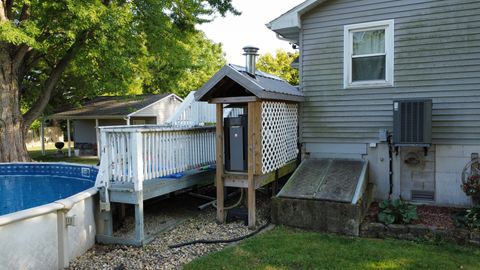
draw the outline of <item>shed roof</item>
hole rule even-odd
[[[291,85],[284,80],[274,75],[258,71],[257,70],[255,76],[254,76],[246,72],[244,67],[228,64],[221,69],[204,85],[195,93],[195,99],[198,101],[207,101],[212,98],[217,97],[230,97],[254,95],[260,99],[267,99],[291,101],[299,102],[304,100],[304,94],[296,87]]]
[[[72,107],[59,111],[49,116],[49,118],[56,119],[92,119],[96,118],[100,119],[123,118],[164,98],[173,94],[166,93],[168,94],[144,95],[140,95],[128,97],[122,96],[99,96],[84,102],[81,107],[72,108]]]

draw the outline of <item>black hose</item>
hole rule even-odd
[[[222,239],[210,240],[204,239],[196,240],[188,242],[185,242],[173,245],[169,245],[169,248],[177,248],[190,245],[199,244],[209,244],[226,243],[230,243],[239,241],[250,237],[255,235],[267,227],[270,223],[268,221],[267,223],[258,228],[257,230],[249,234],[239,237],[231,239]]]

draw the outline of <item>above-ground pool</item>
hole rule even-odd
[[[96,205],[98,198],[96,198],[97,190],[94,186],[98,171],[97,167],[64,163],[0,163],[0,242],[5,244],[0,245],[0,269],[59,269],[68,266],[69,261],[83,253],[94,245],[96,229],[95,219]]]
[[[22,210],[54,202],[54,201],[67,198],[75,194],[93,187],[98,170],[90,166],[83,166],[64,164],[40,164],[0,164],[0,216]]]
[[[94,181],[78,178],[59,176],[48,176],[44,175],[40,176],[20,175],[0,175],[0,206],[0,215],[7,214],[34,207],[53,202],[57,200],[63,199],[90,188],[94,186]]]

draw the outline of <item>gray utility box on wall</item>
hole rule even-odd
[[[247,137],[247,127],[248,127],[246,115],[241,115],[238,117],[230,117],[224,119],[224,125],[225,157],[225,170],[230,171],[247,171],[248,168],[247,163],[248,159],[247,154]]]
[[[396,146],[414,146],[427,147],[431,145],[432,139],[432,100],[428,99],[402,99],[402,100],[393,100],[393,144]]]

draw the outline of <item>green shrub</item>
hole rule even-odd
[[[399,199],[394,200],[385,200],[379,203],[380,211],[377,217],[379,221],[385,224],[390,224],[394,223],[401,224],[406,224],[410,223],[418,218],[417,213],[417,209],[415,205],[411,204]]]
[[[465,227],[471,229],[480,230],[480,206],[476,206],[456,214],[454,216],[455,225],[458,227]]]

